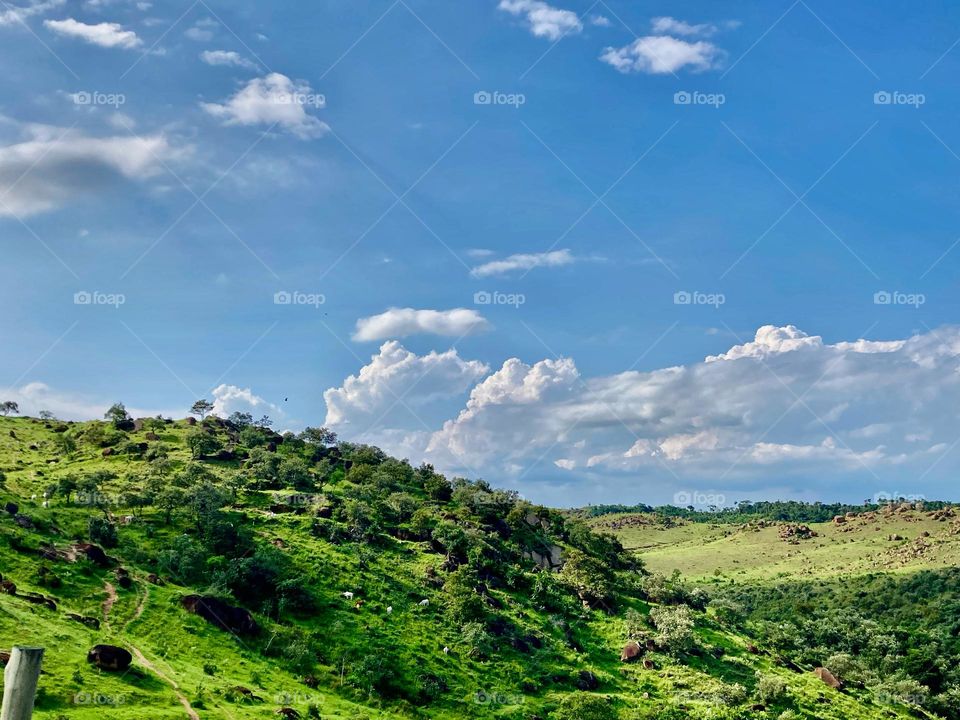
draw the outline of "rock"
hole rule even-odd
[[[133,431],[138,432],[142,431],[145,425],[144,419],[135,419],[133,422]]]
[[[155,585],[160,586],[165,585],[163,581],[158,575],[154,573],[150,573],[147,577],[147,581]]]
[[[196,419],[193,417],[188,417],[184,420],[188,426],[195,426],[197,423]]]
[[[644,659],[643,662],[643,667],[648,670],[656,668],[655,667],[655,665],[653,661],[649,659]]]
[[[620,658],[621,662],[628,662],[636,658],[642,654],[641,646],[635,641],[629,641],[624,646],[621,652]]]
[[[188,595],[181,599],[181,605],[188,611],[201,617],[220,628],[237,634],[253,634],[257,632],[258,626],[252,615],[248,610],[232,606],[216,598],[197,595]]]
[[[125,649],[120,647],[108,645],[96,645],[88,652],[87,661],[102,670],[115,671],[126,671],[129,667],[132,661],[132,655]]]
[[[752,654],[760,654],[760,650],[754,645],[752,644],[748,644],[747,647],[747,651]]]
[[[283,707],[278,709],[275,714],[280,715],[284,717],[289,719],[294,720],[301,718],[301,714],[293,708],[287,707]]]
[[[543,569],[558,573],[564,564],[563,552],[561,547],[556,545],[549,545],[542,548],[542,551],[532,550],[524,551],[523,556],[525,559],[530,560]]]
[[[6,666],[10,659],[10,653],[6,651],[0,651],[0,666]]]
[[[77,553],[87,558],[88,560],[101,567],[110,567],[115,563],[107,556],[103,549],[96,545],[88,543],[81,543],[74,546]]]
[[[833,517],[833,523],[837,525],[844,524],[846,523],[846,519],[844,516],[838,515]]]
[[[837,678],[827,669],[823,667],[817,667],[813,672],[823,683],[835,689],[840,689],[842,686],[842,682]]]
[[[0,582],[0,593],[12,595],[16,595],[17,589],[16,585],[12,581],[4,580]]]
[[[241,686],[234,686],[231,690],[247,700],[263,702],[263,698],[256,695],[248,688]]]
[[[8,514],[15,515],[19,512],[19,506],[15,503],[9,502],[5,504],[5,509]]]
[[[71,620],[85,625],[93,629],[98,630],[100,629],[100,621],[95,618],[82,616],[74,613],[68,613],[66,617]]]
[[[52,598],[46,597],[38,593],[30,592],[28,593],[20,594],[16,596],[31,603],[45,606],[52,610],[56,611],[57,607],[56,603]]]
[[[118,584],[123,589],[129,589],[132,587],[133,583],[128,571],[122,568],[118,568],[115,572]]]
[[[900,541],[904,539],[901,535],[895,533],[893,534],[888,535],[887,540],[890,541]]]
[[[160,440],[160,437],[155,433],[151,431],[146,433],[144,437],[148,441],[152,442],[156,442]]]
[[[115,452],[114,448],[105,448],[101,453],[103,457],[108,457],[112,456],[116,453]]]
[[[33,522],[28,516],[21,514],[15,514],[14,517],[14,522],[22,528],[30,530],[30,529],[34,529],[35,526]]]
[[[600,683],[595,674],[587,670],[579,671],[576,682],[576,685],[579,690],[586,691],[593,691],[599,688]]]

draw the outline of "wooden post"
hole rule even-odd
[[[44,648],[14,646],[4,672],[4,688],[0,720],[31,720],[37,687],[44,652]]]

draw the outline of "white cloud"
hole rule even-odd
[[[576,13],[554,7],[540,0],[500,0],[499,9],[518,17],[523,17],[526,21],[532,34],[537,37],[542,37],[552,41],[558,40],[566,35],[580,33],[584,27]]]
[[[45,20],[44,25],[50,30],[61,35],[80,39],[88,43],[107,48],[135,49],[143,43],[134,31],[126,30],[118,23],[85,24],[74,19],[69,18],[64,20]]]
[[[571,253],[569,249],[563,249],[544,253],[524,254],[515,254],[503,259],[491,261],[480,265],[471,270],[472,275],[479,278],[506,274],[512,272],[522,270],[529,270],[540,267],[558,267],[574,263],[576,259]]]
[[[258,66],[253,62],[245,58],[235,51],[215,50],[213,51],[205,51],[200,54],[201,60],[205,63],[212,66],[231,66],[254,70],[258,69]]]
[[[884,483],[895,483],[906,474],[920,478],[938,458],[944,458],[927,479],[949,485],[960,466],[960,456],[942,455],[960,433],[955,407],[960,406],[960,327],[950,327],[902,340],[827,343],[792,326],[759,328],[754,339],[699,362],[654,370],[583,378],[572,359],[543,360],[528,365],[515,357],[474,386],[462,411],[425,433],[417,422],[383,421],[366,438],[416,461],[427,460],[450,472],[480,472],[489,477],[525,476],[530,481],[554,482],[555,473],[584,478],[578,502],[599,501],[599,483],[611,489],[605,499],[644,498],[668,499],[676,489],[719,486],[747,494],[770,486],[773,477],[795,496],[833,491],[836,483],[854,477],[873,494],[884,488],[876,476],[888,474]],[[406,402],[417,403],[417,385],[403,384]],[[402,350],[404,364],[417,365],[425,360]],[[470,373],[459,377],[458,391],[480,376]],[[369,422],[376,421],[376,413],[365,414]]]
[[[327,407],[326,424],[332,426],[352,425],[361,427],[395,411],[409,414],[407,407],[420,407],[440,398],[446,398],[464,392],[490,370],[483,362],[462,360],[454,349],[441,353],[432,352],[424,356],[419,356],[405,349],[399,342],[389,341],[382,345],[377,355],[372,356],[370,363],[363,367],[356,376],[350,375],[340,387],[327,389],[323,394]]]
[[[60,419],[78,421],[97,419],[103,419],[105,412],[116,400],[106,401],[75,393],[61,391],[41,382],[30,382],[20,387],[4,390],[3,399],[17,402],[21,414],[37,417],[40,411],[46,410],[51,412]],[[128,412],[134,417],[151,417],[159,415],[172,418],[185,413],[177,410],[150,408],[141,408],[127,405]]]
[[[214,407],[213,413],[224,418],[235,412],[243,412],[252,414],[255,418],[264,415],[282,416],[282,410],[277,406],[254,394],[250,388],[242,388],[232,385],[221,384],[212,391]]]
[[[668,34],[688,36],[697,36],[706,37],[714,34],[719,31],[717,26],[709,23],[697,24],[692,24],[670,17],[655,17],[651,22],[651,26],[654,33],[661,34]]]
[[[49,11],[60,7],[64,5],[66,0],[35,0],[24,6],[20,6],[16,7],[8,4],[4,4],[3,9],[0,13],[0,27],[7,25],[22,24],[29,18],[36,15],[44,14]]]
[[[429,310],[418,310],[411,308],[391,308],[383,313],[358,320],[353,338],[357,341],[367,341],[406,337],[415,334],[431,334],[443,336],[460,337],[477,333],[491,328],[489,324],[476,310],[460,308],[445,311]]]
[[[184,32],[184,36],[192,40],[199,42],[204,42],[212,40],[214,36],[214,31],[219,27],[219,23],[215,20],[211,18],[205,18],[198,21]]]
[[[77,132],[47,126],[31,125],[26,127],[28,140],[0,148],[0,215],[26,216],[58,208],[82,196],[110,189],[125,180],[143,181],[162,172],[162,161],[168,162],[183,156],[187,151],[174,148],[164,135],[159,134],[137,137],[126,135],[96,138]]]
[[[669,74],[687,68],[695,72],[704,71],[717,68],[724,56],[723,51],[715,45],[703,40],[692,42],[664,35],[642,37],[627,45],[619,48],[607,47],[599,58],[622,73],[640,72],[651,74]]]
[[[250,80],[244,87],[222,104],[202,103],[202,108],[211,115],[224,120],[226,125],[275,125],[283,128],[301,139],[315,138],[324,135],[330,128],[323,122],[306,112],[306,107],[324,107],[324,100],[322,96],[313,92],[307,84],[293,81],[280,73],[272,73],[267,76]]]

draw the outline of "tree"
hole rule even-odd
[[[64,496],[68,505],[71,501],[71,494],[77,490],[78,484],[75,476],[69,475],[58,479],[57,486],[57,490],[60,495]]]
[[[0,404],[0,412],[3,416],[7,416],[11,413],[15,414],[19,414],[19,407],[17,403],[13,401],[5,401]]]
[[[253,418],[251,414],[238,411],[234,411],[227,420],[241,430],[250,426],[254,423]]]
[[[116,428],[120,428],[130,421],[130,417],[125,407],[122,403],[116,403],[111,406],[105,414],[104,418],[111,421]]]
[[[193,459],[197,459],[213,453],[219,450],[221,445],[217,438],[203,430],[197,429],[189,432],[186,439],[187,444],[191,451]]]
[[[661,647],[673,654],[679,654],[691,648],[694,643],[694,622],[692,613],[689,607],[683,604],[675,606],[662,606],[651,609],[650,617],[659,632],[656,642]]]
[[[254,423],[254,425],[260,428],[267,429],[273,425],[273,421],[266,414]]]
[[[55,420],[56,418],[53,412],[46,410],[41,410],[37,416],[41,419],[47,421]]]
[[[97,543],[107,548],[117,547],[118,541],[116,526],[104,518],[93,516],[89,518],[88,527],[88,533],[92,542]]]
[[[299,439],[307,443],[322,446],[328,446],[335,445],[337,441],[337,434],[334,432],[324,427],[317,428],[307,427],[299,434]]]
[[[57,433],[53,439],[53,443],[57,452],[62,455],[72,455],[77,449],[76,441],[65,433]]]
[[[206,399],[200,399],[193,404],[190,409],[190,414],[199,416],[202,422],[206,416],[214,410],[214,404]]]

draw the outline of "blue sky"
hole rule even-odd
[[[793,497],[858,500],[884,493],[949,497],[959,457],[956,269],[960,259],[958,92],[960,10],[943,4],[626,2],[512,0],[282,3],[22,0],[0,11],[0,51],[9,70],[0,77],[0,239],[3,263],[0,382],[26,413],[49,409],[69,418],[96,417],[116,399],[141,413],[182,416],[196,397],[213,397],[224,414],[238,409],[270,414],[280,429],[328,423],[342,434],[454,472],[483,477],[554,505],[617,502]]]

